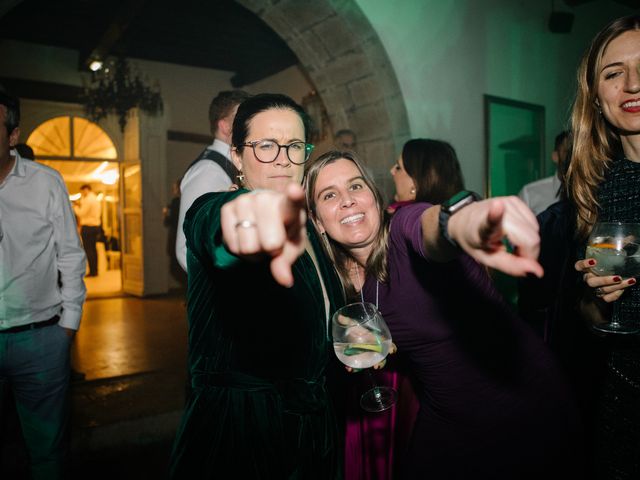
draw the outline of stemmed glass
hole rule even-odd
[[[393,388],[384,386],[377,386],[372,377],[370,368],[385,359],[391,346],[391,335],[387,326],[379,311],[373,304],[365,302],[357,302],[345,306],[336,311],[332,318],[332,328],[334,349],[337,356],[342,363],[355,369],[366,369],[373,387],[361,396],[360,404],[363,409],[370,412],[379,412],[390,408],[396,401],[397,393]]]
[[[587,243],[586,258],[594,258],[598,263],[591,269],[592,273],[601,276],[617,275],[623,278],[635,277],[640,275],[640,223],[606,222],[598,222],[594,227]],[[640,322],[635,319],[631,321],[621,321],[619,313],[620,299],[613,303],[613,309],[610,323],[591,326],[595,329],[604,332],[622,334],[632,334],[640,332]]]

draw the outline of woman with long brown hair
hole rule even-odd
[[[583,58],[578,71],[577,92],[572,114],[573,150],[568,175],[568,192],[576,210],[576,234],[583,247],[597,221],[640,222],[640,14],[615,19],[596,35]],[[618,338],[602,338],[602,346],[606,352],[606,361],[600,395],[596,398],[594,451],[597,457],[597,478],[640,478],[640,348],[636,338]],[[640,290],[636,285],[636,279],[617,276],[596,276],[589,270],[597,263],[592,257],[576,262],[576,269],[583,274],[591,293],[590,301],[601,306],[620,301],[620,322],[640,322]]]

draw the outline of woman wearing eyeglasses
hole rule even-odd
[[[308,119],[301,107],[285,95],[261,94],[250,98],[240,105],[234,120],[232,140],[232,159],[239,171],[240,189],[233,192],[209,193],[196,200],[186,215],[184,228],[187,241],[189,341],[189,364],[193,387],[174,446],[171,465],[171,478],[204,478],[327,479],[339,477],[336,425],[324,385],[325,369],[333,354],[327,328],[329,315],[343,302],[343,293],[332,266],[326,262],[313,229],[301,227],[306,221],[303,196],[299,188],[292,196],[289,187],[301,183],[304,165],[313,147],[307,143]],[[273,215],[274,208],[285,221],[283,228],[264,228],[258,221],[262,215]],[[289,202],[271,200],[281,197],[284,192],[299,208],[291,208]]]

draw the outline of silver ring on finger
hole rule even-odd
[[[602,288],[599,287],[595,289],[595,295],[600,298],[601,296],[602,298],[605,294],[605,293]]]
[[[256,227],[256,223],[252,221],[248,220],[245,219],[240,221],[235,224],[235,229],[241,228],[245,229],[252,228]]]

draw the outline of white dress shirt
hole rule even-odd
[[[223,168],[213,161],[205,159],[197,162],[189,168],[183,177],[180,186],[181,195],[176,240],[176,257],[178,262],[185,272],[187,271],[186,256],[186,239],[183,230],[183,224],[186,213],[196,199],[206,193],[228,190],[232,183],[228,175]],[[230,146],[219,139],[215,139],[212,145],[206,148],[216,151],[230,160]]]
[[[79,220],[81,226],[101,226],[101,204],[94,192],[89,191],[85,196],[81,198],[78,205],[74,205],[74,210]]]
[[[58,314],[60,326],[75,330],[79,328],[86,291],[83,279],[86,266],[85,254],[78,235],[75,219],[64,181],[57,171],[36,162],[22,159],[14,149],[11,153],[16,159],[12,170],[0,185],[0,224],[3,234],[0,243],[0,330],[31,323],[47,320]]]
[[[551,205],[559,200],[558,192],[560,187],[560,181],[556,174],[530,183],[524,186],[518,195],[529,207],[536,215],[547,209]]]

